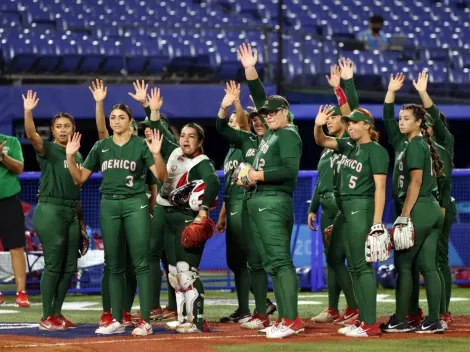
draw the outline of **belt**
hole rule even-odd
[[[291,197],[291,195],[289,193],[281,191],[258,191],[260,192],[254,191],[246,191],[245,194],[245,198],[248,199],[256,197],[276,196],[280,196],[282,195]]]
[[[359,195],[357,196],[340,196],[339,199],[341,201],[353,200],[360,199],[374,199],[374,196],[369,196]]]
[[[333,192],[324,192],[326,193],[319,194],[319,197],[323,199],[326,199],[335,198],[335,193]]]
[[[79,201],[80,200],[68,200],[59,198],[51,197],[39,197],[39,203],[46,203],[58,205],[62,205],[72,207],[76,207]]]
[[[118,195],[114,194],[103,194],[102,197],[103,199],[110,200],[121,200],[131,198],[141,194]]]

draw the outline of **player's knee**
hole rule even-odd
[[[199,272],[197,268],[191,267],[188,263],[183,261],[180,261],[176,263],[178,282],[182,289],[186,290],[191,287],[195,280],[196,281],[199,277]]]

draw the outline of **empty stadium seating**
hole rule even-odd
[[[239,77],[242,73],[236,61],[236,47],[243,42],[249,42],[260,50],[260,64],[275,63],[279,46],[277,34],[273,31],[278,24],[277,0],[214,0],[202,1],[180,0],[3,0],[0,4],[0,41],[2,72],[6,73],[133,74],[166,75],[179,74],[204,76],[217,80]],[[411,79],[420,69],[428,69],[433,89],[446,88],[458,95],[462,92],[456,85],[470,86],[470,60],[466,54],[470,48],[470,8],[467,0],[420,0],[416,1],[354,0],[286,0],[284,15],[284,80],[312,84],[327,71],[340,55],[350,57],[356,62],[359,85],[366,89],[375,89],[386,81],[390,73],[401,70]],[[368,26],[368,18],[375,13],[383,15],[386,20],[384,31],[390,35],[400,34],[407,37],[407,46],[420,49],[408,49],[402,52],[376,52],[342,50],[342,40],[350,38]],[[260,25],[273,30],[260,31]],[[274,79],[278,73],[273,69]],[[263,50],[268,43],[268,51]]]

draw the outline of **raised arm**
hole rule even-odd
[[[259,78],[255,68],[257,61],[258,56],[256,50],[253,51],[250,44],[242,44],[237,52],[239,57],[242,64],[245,69],[245,76],[247,81],[251,96],[256,108],[257,109],[261,108],[266,100],[267,97],[264,88],[263,84]]]
[[[392,146],[396,149],[400,140],[404,138],[399,129],[398,123],[395,119],[395,110],[394,105],[396,92],[400,90],[403,86],[405,78],[403,73],[398,73],[394,78],[392,73],[391,75],[387,93],[385,98],[383,112],[383,117],[384,123],[388,136],[389,141]]]
[[[349,115],[351,109],[349,106],[347,98],[342,88],[340,87],[341,75],[340,67],[337,65],[330,67],[330,76],[326,75],[326,78],[329,84],[333,89],[338,101],[338,105],[340,109],[343,116]]]
[[[318,113],[315,120],[314,131],[314,137],[316,144],[322,147],[338,151],[338,144],[336,138],[326,136],[323,130],[323,127],[326,123],[328,118],[332,117],[334,112],[329,104],[325,106],[321,105],[319,109]]]
[[[12,173],[19,175],[24,171],[23,156],[22,152],[21,145],[15,137],[13,141],[15,145],[11,147],[8,153],[4,152],[4,148],[8,140],[3,141],[0,145],[0,164],[2,164]]]
[[[158,130],[152,130],[152,138],[150,142],[146,139],[146,143],[151,154],[153,158],[153,163],[155,164],[149,166],[150,170],[159,181],[166,182],[168,179],[168,174],[167,169],[162,157],[161,152],[162,148],[163,136]]]
[[[92,94],[94,99],[96,103],[95,112],[95,117],[99,140],[109,137],[109,133],[106,127],[106,121],[104,107],[104,100],[106,96],[107,92],[107,87],[104,86],[103,80],[96,79],[96,81],[92,81],[92,86],[88,88]]]
[[[24,125],[27,138],[28,138],[36,151],[42,156],[44,155],[43,142],[42,138],[36,131],[36,130],[33,118],[33,111],[36,107],[39,101],[39,98],[37,98],[37,93],[32,91],[33,90],[28,90],[26,97],[22,95],[24,103]]]
[[[135,90],[135,94],[130,92],[128,94],[142,106],[147,111],[149,105],[147,100],[147,96],[148,84],[146,84],[144,80],[139,81],[137,79],[133,84]]]
[[[74,156],[78,151],[80,147],[80,143],[81,137],[80,133],[74,133],[74,135],[68,137],[68,141],[66,149],[66,157],[69,171],[75,184],[82,185],[92,175],[92,171],[86,168],[80,169],[77,164]],[[89,158],[94,158],[94,152],[95,148],[94,147],[88,156],[85,163],[86,165]]]
[[[359,102],[357,92],[355,86],[353,77],[354,73],[354,65],[351,59],[347,58],[343,58],[339,60],[339,64],[341,71],[341,79],[343,80],[345,89],[345,93],[349,107],[351,111],[355,109],[359,108]]]
[[[454,148],[453,137],[450,132],[441,119],[439,110],[432,100],[427,92],[428,72],[420,72],[418,77],[418,81],[413,80],[413,84],[419,95],[422,101],[424,109],[430,114],[433,121],[433,128],[434,132],[437,142],[447,148]]]

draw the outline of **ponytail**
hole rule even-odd
[[[369,134],[372,141],[379,143],[379,131],[378,133],[375,129],[371,128],[370,130],[369,128]]]
[[[426,121],[426,116],[424,116],[420,125],[421,131],[430,149],[432,161],[433,174],[437,177],[439,177],[444,176],[444,172],[443,161],[439,159],[439,156],[435,147],[432,139],[427,130],[427,127],[425,123]]]
[[[369,134],[372,141],[379,143],[380,134],[379,133],[375,128],[375,121],[372,115],[367,109],[362,108],[358,108],[354,110],[357,111],[367,116],[370,120],[374,122],[374,124],[372,125],[370,125]]]

